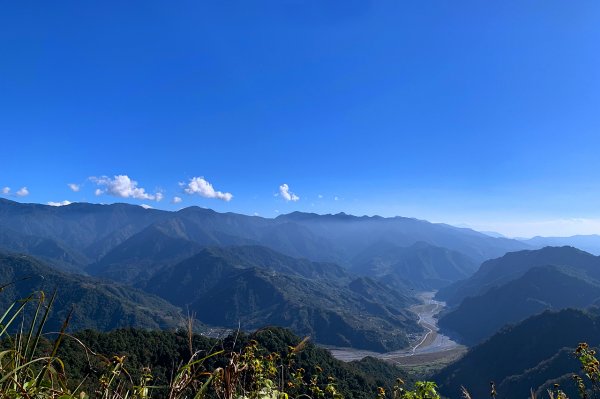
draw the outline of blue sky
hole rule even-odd
[[[0,5],[0,133],[2,140],[0,175],[0,195],[19,201],[46,203],[63,201],[128,202],[169,210],[191,205],[270,217],[296,210],[326,213],[401,215],[498,231],[511,235],[600,233],[600,50],[600,3],[596,1],[430,1],[310,1],[290,0],[246,2],[226,0],[169,2],[11,2]],[[80,191],[74,192],[66,184],[77,183]],[[28,195],[16,195],[25,186]]]

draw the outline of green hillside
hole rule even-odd
[[[47,326],[54,331],[58,330],[72,308],[73,314],[69,328],[74,331],[87,328],[102,330],[133,326],[141,328],[163,329],[174,328],[181,324],[181,315],[179,309],[160,298],[131,287],[83,276],[61,272],[47,266],[28,256],[0,253],[0,286],[7,285],[0,293],[0,309],[6,309],[15,301],[27,297],[34,291],[43,291],[49,296],[56,289],[57,299],[51,313]]]
[[[448,397],[460,397],[462,386],[466,387],[474,398],[489,396],[489,381],[495,381],[498,391],[498,398],[525,398],[529,396],[529,389],[545,394],[543,388],[547,382],[567,375],[569,377],[580,370],[573,352],[578,343],[583,342],[596,346],[600,345],[600,316],[597,308],[589,311],[567,309],[556,312],[546,312],[527,319],[516,325],[506,327],[492,337],[471,349],[464,357],[437,373],[433,379],[439,383],[441,392]],[[577,393],[573,382],[567,379],[563,387],[576,397]]]
[[[316,342],[339,346],[348,346],[379,351],[399,349],[409,344],[407,334],[421,330],[416,324],[416,316],[406,309],[414,301],[370,279],[354,277],[336,265],[318,263],[290,258],[260,247],[207,248],[198,254],[176,265],[165,268],[159,272],[144,285],[144,289],[178,305],[194,311],[201,322],[233,328],[253,329],[268,325],[289,327],[299,334],[312,336]]]

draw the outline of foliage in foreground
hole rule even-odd
[[[93,398],[110,399],[183,398],[208,399],[343,399],[344,395],[337,380],[319,366],[309,370],[303,366],[301,357],[307,346],[307,338],[287,347],[266,348],[251,337],[230,337],[232,344],[195,350],[194,334],[181,335],[188,339],[189,356],[185,362],[172,368],[173,372],[168,378],[157,378],[148,365],[130,373],[126,356],[115,355],[106,357],[93,350],[77,337],[66,333],[69,317],[65,321],[61,330],[50,334],[54,340],[45,339],[44,327],[56,295],[47,298],[42,291],[12,304],[0,316],[0,398],[79,399]],[[600,390],[600,365],[595,352],[586,343],[581,343],[575,353],[581,363],[585,379],[574,373],[573,380],[582,399],[594,397]],[[379,399],[440,399],[435,382],[419,381],[409,390],[399,377],[392,388],[380,387],[372,392],[372,397]],[[64,359],[75,363],[77,358],[65,354],[61,347],[75,345],[81,348],[80,357],[90,370],[74,379],[68,375],[69,365]],[[567,395],[557,385],[547,393],[550,399],[567,399]],[[496,398],[495,385],[491,383],[490,397]],[[32,315],[23,316],[29,305],[33,305]],[[240,349],[235,350],[237,338],[244,342]],[[467,399],[471,398],[467,390],[463,388],[463,396]],[[18,327],[18,333],[9,334],[11,327]]]
[[[325,351],[303,340],[290,345],[292,334],[282,329],[265,329],[254,334],[255,338],[241,334],[217,341],[191,334],[143,331],[139,330],[120,330],[110,333],[82,332],[73,335],[66,333],[68,317],[60,331],[52,332],[43,331],[56,295],[47,298],[43,292],[38,292],[9,306],[0,317],[0,397],[5,398],[164,398],[256,399],[261,398],[287,399],[304,397],[340,399],[345,396],[359,398],[369,397],[348,394],[349,390],[361,385],[375,394],[378,380],[365,380],[358,372],[338,367],[342,363],[322,355]],[[155,369],[145,365],[153,355],[167,361],[161,368]],[[115,349],[128,347],[136,344],[132,360]],[[179,345],[161,346],[163,341],[174,340]],[[102,343],[114,350],[113,356],[102,356],[108,350]],[[182,339],[188,356],[182,356]],[[315,364],[315,359],[322,359],[322,367]],[[398,370],[391,367],[382,371]]]

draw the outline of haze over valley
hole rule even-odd
[[[586,399],[600,397],[600,162],[600,2],[591,0],[527,2],[310,0],[242,1],[33,2],[0,3],[0,399],[473,399]]]
[[[4,307],[35,290],[57,291],[58,297],[48,320],[49,327],[58,329],[71,310],[70,330],[94,329],[102,332],[125,327],[172,330],[184,327],[186,315],[193,314],[196,331],[210,336],[223,335],[235,330],[252,331],[271,325],[287,328],[299,336],[307,336],[345,362],[369,357],[411,368],[435,365],[442,393],[456,388],[456,377],[447,377],[454,366],[468,362],[480,352],[502,350],[494,342],[504,342],[529,324],[545,319],[558,323],[576,313],[593,318],[600,301],[600,257],[572,246],[542,246],[548,240],[554,244],[593,243],[596,237],[577,237],[517,240],[412,218],[357,217],[343,213],[322,215],[298,212],[267,218],[190,207],[175,211],[163,211],[122,203],[106,205],[75,203],[57,207],[0,199],[0,257]],[[560,344],[551,344],[544,353],[532,354],[527,369],[565,355]],[[522,386],[516,380],[502,382],[504,388],[511,392]],[[536,389],[541,389],[547,378],[538,377]],[[564,336],[550,336],[565,343]]]

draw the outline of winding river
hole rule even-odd
[[[418,355],[427,355],[442,354],[463,347],[448,337],[438,332],[437,319],[434,317],[445,308],[445,303],[434,299],[435,291],[418,293],[418,297],[422,303],[411,306],[410,310],[418,316],[418,324],[425,329],[425,333],[417,338],[410,348],[386,353],[379,353],[349,348],[329,348],[334,357],[344,361],[359,360],[367,356],[371,356],[385,360],[397,360],[401,358],[414,357]]]

